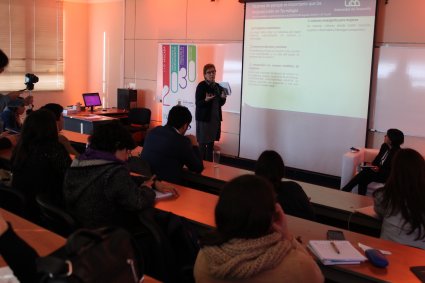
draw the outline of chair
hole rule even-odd
[[[24,217],[26,205],[26,199],[24,195],[19,191],[18,190],[0,185],[0,207],[1,207],[9,211]]]
[[[177,256],[175,246],[171,242],[167,233],[170,232],[170,227],[163,227],[165,223],[158,223],[158,215],[162,213],[168,214],[168,213],[153,209],[146,209],[138,214],[140,222],[147,232],[149,236],[149,243],[151,250],[150,259],[152,263],[153,270],[146,270],[147,274],[163,282],[177,282],[194,283],[193,272],[193,264],[189,264],[185,262],[181,262],[182,258]],[[182,242],[182,248],[187,247]],[[173,239],[176,241],[180,241],[180,237],[179,239]]]
[[[151,110],[147,108],[133,108],[129,110],[126,128],[129,130],[136,142],[139,141],[141,145],[142,144],[147,131],[149,129],[151,118]],[[135,136],[136,133],[140,133],[140,137]]]
[[[62,209],[56,206],[51,204],[46,197],[37,194],[36,201],[40,210],[40,217],[43,224],[49,229],[65,237],[69,236],[72,233],[79,227],[76,222],[71,215],[70,215]]]

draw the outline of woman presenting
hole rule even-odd
[[[199,83],[196,90],[196,110],[195,114],[196,122],[196,134],[202,157],[205,160],[212,161],[212,157],[214,146],[214,141],[218,141],[220,139],[222,115],[221,107],[226,103],[226,97],[224,93],[224,89],[218,84],[215,81],[216,70],[214,64],[206,64],[203,69],[203,72],[205,80]]]

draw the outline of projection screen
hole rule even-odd
[[[342,156],[352,146],[364,146],[366,133],[371,74],[376,2],[375,0],[324,0],[320,1],[296,1],[252,2],[246,4],[244,39],[240,147],[240,157],[256,160],[263,150],[268,149],[276,150],[283,156],[286,166],[332,175],[339,176]]]

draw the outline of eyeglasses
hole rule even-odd
[[[190,130],[191,129],[191,125],[189,124],[187,128],[187,130]]]
[[[215,74],[216,72],[216,70],[210,70],[212,71],[207,71],[206,74]]]

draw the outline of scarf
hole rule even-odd
[[[272,269],[278,266],[289,252],[297,247],[293,240],[282,240],[281,233],[273,233],[263,237],[254,239],[233,239],[219,246],[208,246],[202,249],[208,260],[210,274],[214,277],[220,279],[243,279],[250,278],[266,270]]]

